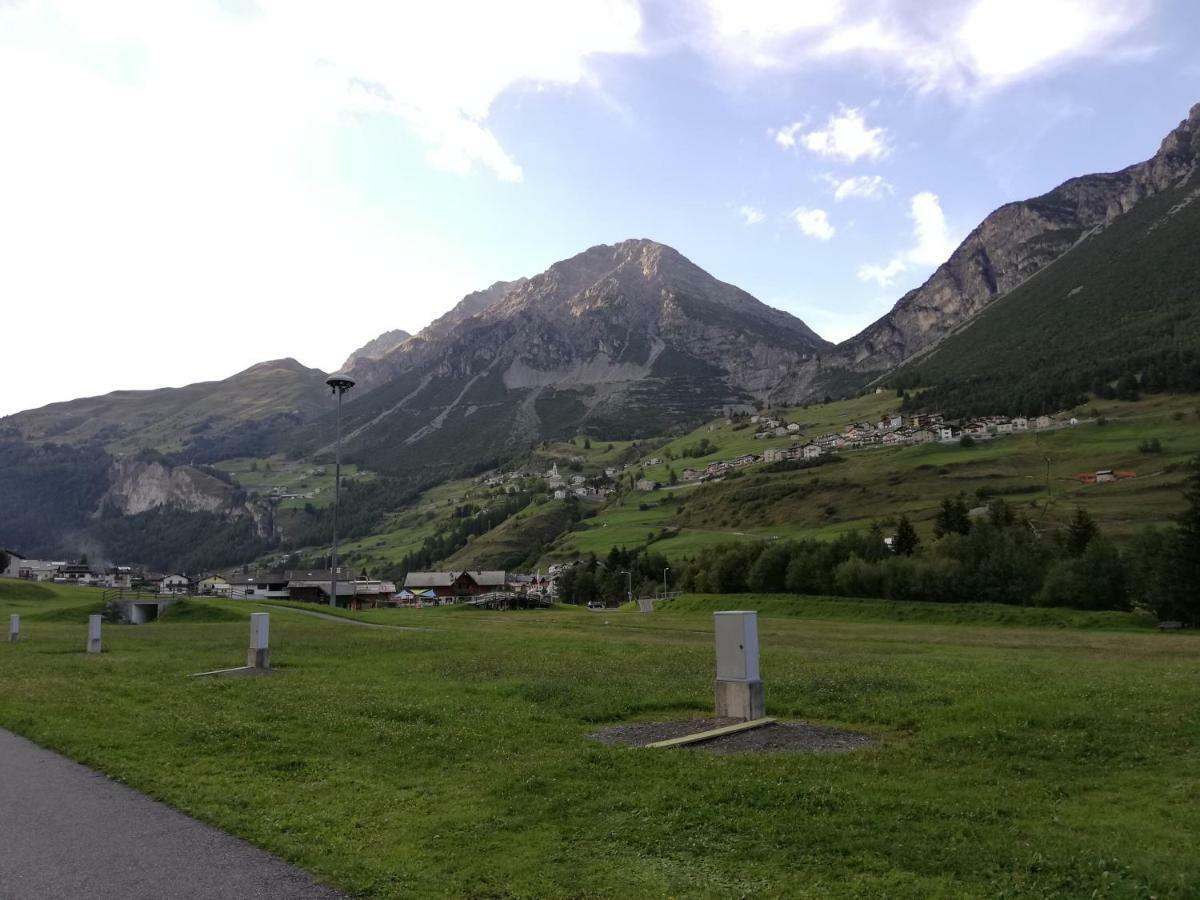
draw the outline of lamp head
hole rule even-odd
[[[332,394],[343,394],[350,390],[356,384],[355,380],[345,374],[337,373],[326,379],[326,384],[330,386]]]

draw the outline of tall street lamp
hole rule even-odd
[[[333,529],[330,606],[337,607],[338,539],[337,528],[340,497],[340,461],[341,439],[341,411],[343,395],[357,383],[346,374],[334,374],[325,381],[330,387],[332,393],[337,396],[335,468],[335,498],[333,518]]]
[[[663,590],[664,596],[668,591],[668,574],[670,570],[670,566],[663,569]]]
[[[619,574],[625,575],[627,578],[627,601],[632,601],[631,573],[627,571],[623,571]]]

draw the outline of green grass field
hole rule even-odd
[[[509,614],[457,609],[376,611],[363,618],[426,627],[418,632],[363,629],[273,610],[271,678],[194,681],[187,673],[241,663],[253,604],[199,601],[146,627],[106,626],[104,655],[84,655],[85,619],[97,592],[0,583],[0,614],[22,614],[25,641],[0,647],[0,723],[307,868],[359,896],[594,897],[670,896],[931,897],[1192,897],[1200,878],[1200,721],[1200,638],[1148,630],[1136,619],[1048,610],[1005,610],[1003,618],[972,608],[780,597],[726,598],[759,608],[768,711],[778,716],[860,729],[878,738],[874,747],[847,755],[731,755],[607,748],[589,741],[588,732],[611,722],[693,716],[711,709],[713,597],[683,598],[656,614],[568,609]]]

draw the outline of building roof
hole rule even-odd
[[[498,586],[503,587],[507,582],[507,573],[502,570],[476,570],[472,571],[466,571],[461,574],[468,574],[479,586]]]
[[[406,575],[404,586],[408,588],[449,587],[455,579],[456,575],[452,572],[411,572]]]

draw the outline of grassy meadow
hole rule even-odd
[[[0,614],[21,613],[25,640],[0,646],[0,723],[313,871],[357,896],[598,897],[664,896],[931,897],[1192,897],[1200,878],[1200,742],[1200,637],[1156,632],[1132,616],[783,597],[686,597],[655,613],[566,609],[511,614],[459,609],[374,611],[363,618],[422,630],[365,629],[272,609],[272,677],[197,681],[186,674],[242,662],[253,603],[196,600],[149,626],[105,628],[105,654],[83,654],[86,614],[95,609],[97,592],[0,582]],[[758,608],[769,714],[862,730],[877,738],[869,749],[845,755],[728,755],[603,747],[587,734],[611,722],[696,716],[711,711],[712,609],[725,605]]]

